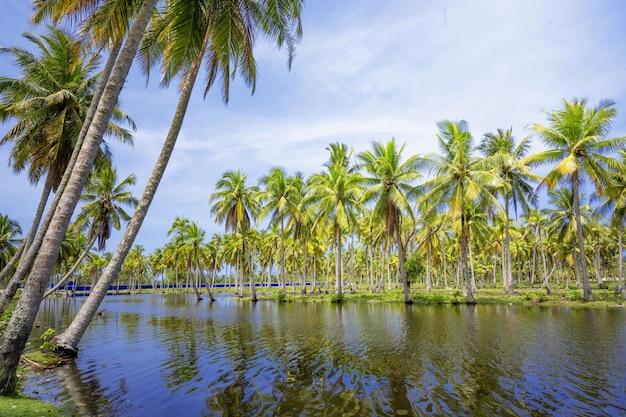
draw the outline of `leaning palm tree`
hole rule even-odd
[[[499,128],[495,133],[486,133],[478,148],[485,157],[492,158],[502,180],[502,186],[493,192],[504,199],[504,225],[505,237],[502,255],[502,263],[504,292],[509,295],[513,295],[513,280],[510,244],[511,240],[510,231],[510,216],[509,212],[511,204],[516,213],[519,206],[524,212],[528,210],[534,194],[531,182],[535,182],[540,179],[537,175],[531,172],[529,167],[523,160],[530,148],[530,138],[524,138],[517,145],[512,134],[512,127],[505,131]]]
[[[216,183],[216,191],[209,197],[209,204],[213,203],[211,208],[211,212],[219,223],[224,223],[226,232],[230,231],[234,234],[238,230],[242,235],[243,252],[245,259],[244,264],[248,263],[250,254],[246,239],[247,233],[251,225],[256,219],[260,210],[260,206],[258,198],[259,190],[258,186],[248,186],[246,183],[247,176],[239,171],[229,171],[223,174],[222,178]],[[257,300],[253,274],[250,270],[250,284],[253,302]]]
[[[613,156],[614,152],[626,148],[626,136],[622,137],[608,138],[609,131],[617,112],[611,100],[603,100],[595,107],[588,108],[586,99],[575,99],[571,102],[563,99],[563,108],[552,112],[545,112],[549,122],[547,126],[536,124],[530,126],[549,148],[527,158],[526,162],[531,165],[555,164],[546,176],[540,183],[540,187],[545,186],[551,191],[560,185],[571,186],[580,264],[579,270],[583,281],[584,299],[589,300],[593,298],[592,289],[589,282],[587,260],[585,254],[584,239],[580,209],[581,205],[580,189],[589,179],[598,193],[602,195],[606,192],[606,185],[610,179],[610,171],[619,168],[619,163]]]
[[[378,142],[372,142],[372,151],[366,151],[358,154],[358,158],[362,163],[364,170],[371,176],[363,178],[363,184],[370,187],[363,196],[364,202],[375,202],[373,214],[385,223],[387,233],[390,239],[395,237],[399,261],[399,270],[404,290],[404,301],[407,305],[412,303],[409,284],[405,268],[406,247],[401,234],[403,216],[415,217],[408,197],[416,195],[415,182],[421,175],[418,170],[419,159],[417,155],[410,156],[402,162],[402,155],[405,145],[396,148],[395,138],[385,144]]]
[[[434,172],[434,177],[424,183],[424,194],[421,200],[422,212],[428,217],[433,210],[441,212],[446,210],[452,222],[458,221],[460,225],[458,229],[460,271],[468,303],[475,303],[469,273],[468,256],[470,233],[470,207],[478,202],[491,207],[500,208],[499,204],[491,191],[502,183],[497,172],[489,164],[493,162],[488,158],[478,159],[472,155],[474,149],[472,136],[465,121],[455,122],[446,120],[438,123],[439,133],[437,137],[442,154],[431,155],[422,159],[421,164]]]
[[[34,261],[16,310],[0,340],[0,394],[5,395],[13,393],[15,389],[15,377],[20,355],[24,348],[29,336],[49,279],[53,271],[63,237],[91,170],[103,137],[136,53],[139,43],[158,0],[145,0],[135,17],[133,24],[99,101],[98,109],[83,142],[65,189],[59,201],[40,249]],[[121,266],[121,260],[117,260],[113,264]]]
[[[290,63],[295,45],[301,34],[300,15],[302,0],[266,0],[261,2],[219,3],[198,0],[193,2],[171,2],[163,15],[154,20],[156,31],[146,38],[147,63],[153,62],[156,56],[163,56],[163,79],[166,83],[178,74],[182,74],[181,93],[174,119],[152,174],[137,208],[109,266],[94,290],[69,328],[55,338],[57,345],[71,354],[76,354],[78,343],[106,293],[106,289],[115,277],[143,222],[172,153],[182,125],[192,91],[202,63],[208,60],[208,81],[205,92],[209,90],[216,79],[221,78],[223,85],[223,98],[227,101],[231,77],[238,69],[253,88],[256,80],[256,68],[253,54],[254,34],[259,29],[280,46],[286,44],[290,52]],[[134,30],[145,9],[154,10],[155,0],[148,0],[143,3],[127,39],[134,39]]]

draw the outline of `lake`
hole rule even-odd
[[[95,318],[83,338],[76,363],[43,373],[29,373],[24,393],[94,416],[377,416],[448,415],[522,416],[526,415],[609,416],[626,415],[626,311],[617,307],[592,309],[511,305],[451,305],[433,306],[369,303],[279,303],[265,300],[256,303],[221,294],[213,304],[206,300],[196,302],[194,295],[144,294],[106,297],[102,305],[104,314]],[[36,323],[39,334],[49,327],[64,328],[84,302],[83,298],[45,300]]]

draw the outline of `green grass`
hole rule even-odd
[[[15,395],[17,396],[5,397],[0,396],[0,417],[40,417],[44,416],[49,417],[65,417],[72,416],[72,414],[68,414],[54,405],[20,395]]]

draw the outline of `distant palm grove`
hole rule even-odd
[[[592,298],[592,283],[603,289],[607,277],[619,293],[622,276],[622,233],[626,204],[625,137],[606,138],[616,113],[610,100],[590,108],[584,100],[563,101],[563,108],[547,113],[548,123],[530,126],[547,149],[530,155],[530,137],[517,142],[510,128],[485,134],[479,141],[472,136],[465,121],[438,122],[440,153],[425,155],[405,155],[404,147],[393,140],[371,143],[371,149],[358,152],[339,142],[328,145],[329,158],[319,172],[306,178],[301,172],[290,173],[276,166],[254,184],[241,170],[224,172],[208,199],[207,213],[226,230],[209,238],[194,220],[176,217],[167,233],[171,242],[147,255],[140,244],[131,249],[115,282],[137,288],[143,284],[170,284],[200,293],[199,287],[210,289],[217,282],[229,282],[242,297],[245,290],[256,300],[255,286],[296,284],[300,294],[319,292],[342,294],[347,288],[378,292],[390,288],[404,288],[405,302],[411,303],[410,285],[426,289],[459,288],[471,303],[476,287],[502,287],[505,294],[513,295],[515,288],[539,286],[549,294],[553,285],[582,289],[584,298]],[[105,161],[91,177],[81,197],[86,202],[64,239],[53,280],[94,286],[112,254],[103,251],[112,228],[118,229],[129,216],[122,207],[138,204],[125,188],[134,182],[132,175],[117,185],[116,171]],[[1,218],[1,267],[5,266],[19,245],[21,228],[5,214]],[[540,177],[531,168],[548,165],[547,175]],[[538,207],[542,188],[547,190],[547,200]]]
[[[623,274],[623,226],[626,213],[626,137],[610,134],[617,115],[614,103],[608,99],[592,105],[584,99],[565,100],[529,129],[543,150],[531,153],[531,137],[519,139],[507,127],[474,137],[466,121],[444,120],[437,123],[438,153],[409,155],[401,138],[374,142],[364,149],[352,149],[340,142],[328,144],[328,159],[320,162],[319,172],[309,176],[275,167],[256,180],[239,170],[225,172],[207,197],[206,215],[224,227],[224,233],[208,237],[195,219],[171,218],[168,244],[148,255],[135,241],[174,149],[197,80],[206,94],[216,83],[227,103],[231,82],[237,74],[253,92],[258,71],[254,53],[257,37],[286,49],[290,66],[302,34],[301,12],[304,0],[178,1],[33,1],[31,23],[52,22],[43,35],[24,34],[32,49],[1,47],[0,54],[14,64],[18,77],[0,76],[0,120],[7,128],[0,145],[10,148],[9,165],[15,173],[26,173],[32,185],[41,184],[41,197],[29,226],[16,223],[14,213],[0,213],[0,323],[0,395],[14,394],[18,362],[32,329],[42,300],[71,282],[91,285],[90,294],[68,328],[55,335],[53,345],[62,355],[76,356],[78,343],[112,283],[184,286],[213,301],[213,285],[220,282],[236,283],[236,293],[256,299],[258,285],[277,284],[285,294],[288,286],[306,295],[322,292],[339,303],[346,292],[380,292],[401,288],[403,302],[411,304],[416,290],[450,289],[472,304],[477,288],[497,288],[509,296],[519,288],[540,287],[549,295],[554,287],[577,289],[585,300],[593,299],[593,288],[611,286],[621,294]],[[135,124],[118,101],[133,61],[138,61],[145,73],[157,72],[164,87],[177,80],[179,102],[150,177],[140,196],[130,192],[136,177],[125,167],[113,167],[108,140],[131,144]],[[124,231],[119,244],[112,252],[105,252],[113,229]],[[20,297],[12,315],[4,311],[17,293]]]

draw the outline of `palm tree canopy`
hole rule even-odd
[[[357,156],[366,172],[372,176],[362,178],[363,184],[370,186],[362,197],[364,202],[376,201],[374,209],[374,216],[385,220],[387,231],[391,236],[399,225],[400,215],[405,214],[413,218],[413,214],[408,197],[413,196],[418,192],[413,184],[422,176],[418,170],[419,159],[417,155],[411,156],[402,163],[402,153],[405,147],[404,143],[400,148],[396,147],[395,139],[391,139],[386,145],[380,142],[372,142],[372,151],[366,151],[358,154]]]
[[[557,163],[539,185],[545,184],[550,191],[563,181],[571,181],[574,174],[578,174],[578,180],[582,185],[586,178],[590,179],[598,191],[605,188],[609,177],[608,170],[618,169],[618,161],[614,158],[613,153],[626,147],[626,136],[611,138],[607,138],[614,119],[618,115],[612,100],[601,100],[597,106],[588,108],[586,99],[575,99],[571,101],[563,100],[563,108],[550,112],[545,112],[549,122],[547,126],[536,124],[530,126],[542,140],[548,149],[526,158],[526,162],[532,166],[551,163]]]
[[[215,216],[217,221],[225,224],[226,231],[236,231],[240,229],[245,231],[258,216],[260,209],[259,201],[257,197],[259,190],[257,186],[248,186],[246,183],[247,175],[239,171],[227,171],[217,183],[215,192],[209,197],[209,204],[213,203],[211,209],[211,213]]]
[[[23,35],[39,49],[39,56],[21,48],[0,48],[0,53],[10,55],[21,72],[20,78],[0,77],[0,122],[15,120],[15,124],[0,140],[0,145],[14,141],[10,156],[10,165],[18,173],[27,167],[30,181],[35,184],[46,174],[52,175],[52,183],[55,190],[61,180],[82,126],[86,111],[89,106],[98,75],[96,71],[99,61],[98,54],[86,54],[82,43],[73,36],[57,28],[49,27],[49,34],[40,37],[27,33]],[[123,121],[135,129],[133,121],[118,108],[114,110],[112,120],[108,125],[107,134],[127,143],[132,143],[132,137],[129,131],[115,123]],[[100,161],[108,159],[110,155],[107,144],[103,142],[103,150],[98,157]]]
[[[130,221],[130,215],[124,210],[124,206],[133,208],[137,206],[138,200],[126,189],[136,183],[136,177],[131,174],[118,183],[117,171],[108,165],[99,169],[91,176],[84,192],[81,196],[81,200],[88,202],[81,207],[81,211],[77,218],[77,222],[90,225],[89,234],[90,238],[96,235],[98,240],[98,250],[102,251],[106,245],[106,241],[110,238],[112,229],[120,230],[122,222]]]

